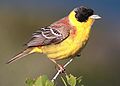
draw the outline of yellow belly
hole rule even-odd
[[[80,33],[74,37],[70,36],[62,42],[58,44],[55,44],[44,46],[41,47],[43,53],[47,54],[48,58],[57,60],[60,59],[65,59],[70,57],[71,56],[75,55],[77,51],[78,52],[81,51],[81,50],[84,46],[86,43],[88,39],[88,35],[89,31],[85,32],[87,31],[84,31]]]
[[[75,44],[73,44],[72,40],[70,43],[70,39],[67,39],[65,40],[59,44],[46,46],[42,47],[42,49],[43,53],[47,54],[48,58],[55,59],[63,59],[68,57],[73,54],[76,50],[77,49],[77,45]]]

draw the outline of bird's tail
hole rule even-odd
[[[23,57],[33,53],[36,52],[36,48],[31,47],[29,48],[28,48],[16,55],[5,64],[8,64],[13,63],[15,61],[19,59],[23,58]]]

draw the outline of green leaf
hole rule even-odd
[[[67,82],[70,86],[75,86],[76,84],[76,77],[74,77],[74,76],[70,74],[69,76],[67,75],[66,74]]]
[[[47,79],[45,86],[55,86],[54,83],[48,80]]]
[[[67,86],[67,84],[63,77],[61,77],[62,80],[65,86]]]
[[[47,76],[43,75],[43,76],[38,77],[36,80],[34,85],[37,86],[45,86],[46,81],[48,80]]]
[[[81,83],[82,79],[82,77],[81,75],[78,79],[77,77],[77,82],[80,83]]]
[[[53,82],[49,80],[47,76],[44,75],[39,77],[35,80],[31,79],[27,79],[26,82],[26,86],[55,86]]]
[[[82,78],[84,77],[81,76],[77,78],[77,86],[84,86],[82,83]]]
[[[41,76],[36,79],[27,79],[26,82],[26,86],[55,86],[54,82],[53,82],[50,80],[49,80],[47,76],[43,75],[44,76]],[[69,86],[67,85],[72,86],[83,86],[85,85],[81,84],[82,76],[81,76],[78,78],[77,78],[74,76],[70,74],[71,75],[66,75],[66,76],[65,80],[62,76],[61,78],[64,84],[64,86]]]
[[[26,83],[26,86],[33,86],[34,82],[36,81],[30,78],[28,78],[25,83]]]

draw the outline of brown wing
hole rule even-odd
[[[41,28],[35,32],[33,34],[31,39],[27,44],[28,47],[32,47],[35,46],[33,47],[37,46],[41,46],[48,45],[54,43],[55,44],[60,42],[66,38],[68,37],[69,33],[69,31],[65,31],[65,27],[64,29],[63,26],[58,27],[60,28],[55,29],[50,27],[42,28]]]

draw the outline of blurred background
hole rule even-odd
[[[95,13],[101,16],[103,18],[100,20],[96,21],[92,28],[91,36],[89,41],[82,53],[82,55],[80,58],[76,58],[66,69],[66,70],[68,74],[70,73],[78,77],[79,76],[83,76],[83,80],[82,83],[86,86],[120,86],[120,1],[118,0],[0,0],[0,86],[24,86],[26,78],[35,78],[39,76],[44,74],[49,76],[50,80],[54,75],[56,73],[55,66],[48,58],[43,58],[47,56],[40,54],[33,54],[22,59],[12,64],[8,65],[5,64],[6,60],[7,61],[13,56],[23,49],[25,43],[29,40],[32,33],[38,29],[38,27],[41,27],[49,25],[55,21],[69,14],[69,12],[74,9],[73,8],[83,5],[81,6],[86,6],[91,8],[95,10]],[[57,86],[62,86],[62,84],[60,78],[58,78],[56,82]],[[63,64],[67,61],[67,60],[59,62]]]

